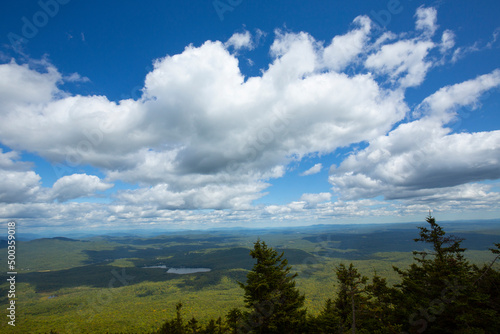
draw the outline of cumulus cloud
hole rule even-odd
[[[0,64],[0,99],[2,103],[0,106],[0,115],[4,116],[8,113],[23,112],[29,112],[25,109],[33,108],[49,102],[60,92],[57,86],[62,77],[55,67],[51,66],[46,66],[44,74],[30,68],[27,64],[23,65],[18,65],[13,59],[10,63]]]
[[[141,98],[112,102],[105,96],[70,95],[58,87],[65,81],[86,81],[77,73],[65,78],[49,63],[42,69],[12,62],[0,65],[0,142],[17,151],[29,151],[66,168],[51,188],[41,187],[40,176],[18,161],[17,153],[0,153],[0,188],[9,194],[0,198],[2,217],[28,215],[67,217],[78,214],[89,222],[106,221],[112,224],[126,220],[168,222],[197,219],[212,223],[226,220],[250,222],[257,219],[304,217],[308,209],[314,217],[378,214],[405,209],[373,198],[383,196],[387,200],[421,199],[421,205],[438,195],[443,204],[454,199],[472,202],[470,194],[475,194],[486,204],[492,197],[491,188],[471,183],[498,178],[499,131],[453,134],[444,126],[455,118],[455,109],[461,106],[477,107],[479,97],[498,84],[500,73],[496,71],[463,83],[442,88],[411,110],[405,101],[405,88],[421,85],[431,68],[441,64],[428,55],[435,49],[444,54],[453,53],[455,34],[447,30],[435,41],[437,11],[422,7],[416,13],[416,33],[396,35],[388,31],[374,41],[371,19],[364,16],[357,17],[349,31],[325,43],[304,32],[277,31],[269,51],[271,61],[258,76],[246,77],[241,73],[236,52],[255,48],[260,32],[254,38],[248,31],[234,34],[227,42],[207,41],[198,46],[189,45],[181,53],[157,59],[152,70],[146,76]],[[264,195],[272,180],[284,176],[290,164],[309,156],[322,155],[361,142],[369,143],[367,148],[352,154],[336,167],[330,169],[329,181],[341,199],[332,204],[330,193],[304,194],[299,200],[285,205],[257,206],[252,203]],[[114,192],[112,205],[67,202],[72,199],[91,196],[110,189],[118,181],[136,184],[138,189]],[[74,173],[74,168],[85,164],[99,169],[106,177]],[[319,173],[323,166],[320,162],[301,175]],[[197,209],[215,209],[209,214],[200,214]],[[341,72],[351,65],[349,74]]]
[[[348,199],[366,198],[383,196],[387,199],[410,199],[431,197],[446,199],[446,194],[461,194],[467,183],[499,179],[500,172],[500,131],[469,133],[450,133],[450,129],[443,126],[455,116],[455,107],[477,104],[481,95],[490,89],[500,85],[499,71],[495,70],[491,73],[466,82],[443,88],[425,99],[419,107],[426,110],[425,116],[415,121],[399,125],[395,130],[370,142],[367,148],[350,156],[337,168],[331,168],[329,179],[335,190]]]
[[[417,11],[416,15],[416,29],[422,33],[414,38],[401,39],[389,44],[383,44],[378,51],[368,56],[365,62],[365,66],[379,74],[388,76],[391,82],[399,84],[403,88],[419,86],[424,80],[427,73],[432,66],[439,64],[428,57],[430,51],[440,45],[432,40],[433,35],[438,27],[436,23],[437,19],[437,11],[433,8],[420,7]],[[443,36],[440,48],[452,48],[453,33],[450,31],[446,31]],[[395,38],[394,34],[386,33],[377,42],[381,44],[385,41]]]
[[[227,47],[225,48],[232,47],[237,51],[241,49],[246,49],[251,50],[254,48],[254,44],[252,40],[252,35],[247,31],[243,32],[245,33],[234,33],[224,45]]]
[[[369,35],[371,28],[371,20],[365,16],[359,16],[353,22],[359,27],[351,31],[344,35],[337,36],[333,38],[331,44],[324,49],[323,55],[323,59],[327,68],[329,68],[335,71],[340,71],[346,67],[350,63],[354,61],[359,54],[365,51],[365,47],[369,39]]]
[[[436,117],[444,123],[448,123],[455,115],[455,108],[467,106],[474,110],[478,106],[480,96],[489,90],[500,85],[500,70],[498,69],[492,72],[464,82],[450,86],[443,87],[433,94],[425,99],[416,109],[416,114],[424,113],[429,116]]]
[[[31,170],[32,165],[26,162],[18,161],[20,157],[19,153],[12,151],[5,153],[0,148],[0,203],[21,204],[37,203],[37,205],[50,204],[56,199],[60,202],[64,202],[71,199],[93,196],[96,192],[110,189],[114,185],[101,181],[97,176],[82,174],[75,174],[63,177],[57,180],[51,188],[43,187],[41,181],[41,176]]]
[[[39,175],[31,171],[24,172],[0,170],[0,202],[5,203],[13,203],[20,202],[37,201],[37,195],[40,189],[40,183],[41,179]]]
[[[49,100],[42,104],[23,105],[21,110],[5,112],[5,122],[0,125],[0,136],[3,142],[11,147],[33,151],[53,162],[73,166],[89,164],[102,169],[111,180],[123,180],[151,185],[168,184],[168,189],[181,195],[180,206],[196,202],[189,199],[191,191],[200,191],[211,184],[233,194],[232,189],[247,189],[240,184],[245,182],[250,189],[263,190],[263,180],[282,176],[286,165],[292,160],[314,152],[327,153],[352,143],[375,138],[384,133],[404,117],[407,110],[401,92],[392,92],[380,87],[372,74],[361,74],[350,76],[332,71],[325,73],[322,57],[324,51],[313,37],[306,33],[279,33],[270,49],[275,60],[261,76],[245,79],[239,70],[237,58],[228,52],[224,43],[209,41],[198,47],[188,46],[182,53],[157,60],[152,71],[146,76],[142,99],[112,102],[103,96],[69,96],[57,97],[48,93]],[[34,72],[33,76],[40,76],[37,71],[14,64],[5,64],[11,71]],[[357,19],[356,35],[360,29],[366,34],[369,29],[368,18]],[[39,83],[49,92],[54,91],[54,79]],[[253,199],[263,195],[257,194],[239,197],[248,207]],[[17,83],[20,89],[31,78],[27,77]],[[222,206],[214,200],[215,207]]]
[[[332,195],[329,193],[322,193],[314,194],[306,193],[301,196],[300,200],[305,202],[311,205],[315,205],[319,203],[330,201]]]
[[[113,187],[113,185],[101,181],[97,176],[82,174],[74,174],[69,176],[65,176],[57,180],[54,184],[51,190],[51,196],[60,202],[64,202],[76,198],[92,196],[98,191],[104,191]]]
[[[387,199],[403,199],[419,197],[431,194],[438,188],[448,188],[468,183],[500,178],[499,159],[496,158],[500,151],[500,132],[496,131],[492,133],[459,134],[447,135],[445,131],[430,128],[430,124],[421,123],[417,124],[413,123],[412,126],[400,127],[388,136],[374,142],[365,150],[348,158],[339,167],[331,172],[330,181],[343,197],[351,199],[383,196]],[[403,138],[413,138],[421,142],[410,144]]]
[[[20,171],[24,171],[28,170],[31,166],[30,163],[19,161],[21,157],[19,153],[15,151],[12,151],[4,153],[2,148],[0,148],[0,170]]]
[[[3,149],[0,148],[0,203],[12,203],[38,201],[41,188],[41,177],[32,171],[29,170],[31,166],[29,163],[18,161],[20,157],[19,153],[14,151],[3,153]]]
[[[434,8],[421,7],[417,9],[416,15],[416,29],[423,31],[428,35],[433,36],[438,27],[437,22],[437,10]]]
[[[403,87],[419,86],[423,81],[428,71],[432,65],[431,61],[426,59],[429,52],[435,45],[433,42],[426,40],[402,40],[391,44],[383,45],[380,51],[369,56],[366,60],[366,64],[367,68],[372,69],[378,73],[388,75],[392,82],[397,82]]]
[[[321,163],[318,163],[314,165],[314,166],[307,170],[302,173],[301,172],[301,176],[304,176],[316,174],[320,172],[322,170],[323,166]]]
[[[174,191],[169,189],[169,185],[163,183],[152,187],[135,190],[130,190],[122,192],[117,195],[121,202],[133,204],[140,204],[151,205],[160,209],[230,209],[245,210],[250,208],[250,203],[254,200],[262,196],[259,192],[267,187],[267,184],[256,182],[252,184],[244,183],[230,186],[213,184],[204,186],[199,188],[180,191]]]

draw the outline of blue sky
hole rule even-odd
[[[497,1],[263,1],[234,0],[183,2],[41,0],[1,3],[0,17],[0,221],[17,220],[26,231],[66,231],[191,228],[392,222],[422,220],[431,208],[439,220],[500,218],[500,175],[500,6]]]

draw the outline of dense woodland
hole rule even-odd
[[[176,317],[166,320],[157,333],[353,333],[500,333],[500,272],[494,269],[493,265],[500,255],[500,242],[490,249],[496,256],[492,262],[480,266],[470,263],[464,256],[463,239],[447,234],[434,218],[429,215],[426,227],[419,227],[419,237],[414,241],[426,244],[425,250],[413,252],[415,262],[405,269],[392,267],[400,277],[400,283],[392,286],[387,283],[386,279],[375,274],[371,279],[360,274],[353,264],[336,266],[338,293],[325,301],[322,311],[316,315],[309,314],[304,306],[304,297],[294,284],[298,273],[293,273],[285,256],[258,239],[250,253],[255,263],[245,283],[239,283],[244,295],[244,306],[230,310],[225,317],[214,318],[202,326],[196,318],[184,319],[182,301],[176,305]]]
[[[19,243],[16,319],[15,328],[0,321],[0,333],[214,333],[266,333],[279,332],[304,333],[352,333],[354,327],[357,333],[413,333],[452,332],[497,333],[498,277],[498,245],[493,253],[490,249],[500,241],[500,220],[440,222],[439,226],[432,221],[397,224],[336,225],[319,225],[293,228],[212,230],[208,231],[153,231],[141,235],[136,231],[108,235],[43,238],[36,236]],[[201,272],[183,275],[169,273],[165,268],[210,268],[211,272]],[[7,282],[0,284],[0,307],[7,308],[9,286]],[[0,251],[0,261],[6,261],[6,251]],[[424,225],[427,230],[418,232],[417,227]]]

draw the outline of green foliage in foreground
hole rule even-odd
[[[465,249],[461,247],[462,239],[447,235],[430,215],[427,219],[428,227],[420,227],[419,237],[414,241],[426,243],[432,247],[432,251],[413,251],[415,262],[407,269],[394,268],[401,278],[401,283],[391,287],[384,278],[374,275],[370,284],[367,277],[360,274],[352,262],[348,267],[341,263],[335,270],[340,290],[335,298],[326,300],[323,310],[316,316],[307,317],[303,308],[304,298],[295,287],[294,280],[298,274],[292,274],[286,260],[263,242],[257,241],[250,255],[258,261],[247,275],[247,284],[240,284],[244,291],[246,311],[234,308],[223,318],[211,319],[206,326],[201,326],[194,316],[187,324],[182,317],[182,303],[176,304],[176,318],[167,321],[155,334],[177,333],[328,333],[470,333],[500,333],[500,272],[493,269],[493,265],[500,255],[500,243],[495,244],[496,248],[490,250],[497,255],[492,263],[480,267],[470,264],[463,255]]]
[[[254,327],[258,327],[261,332],[272,333],[298,333],[305,322],[306,312],[303,308],[305,298],[298,290],[295,286],[295,278],[298,274],[291,274],[291,268],[288,264],[287,260],[283,258],[284,254],[278,255],[278,252],[273,249],[268,247],[264,242],[257,241],[253,249],[250,253],[251,257],[256,259],[256,263],[248,274],[246,284],[240,283],[240,287],[244,290],[245,307],[249,310],[240,317],[243,321],[239,329],[242,331],[252,331]]]

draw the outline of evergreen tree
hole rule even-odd
[[[376,275],[373,278],[373,284],[367,285],[367,277],[361,275],[351,262],[348,268],[343,264],[339,265],[336,270],[337,279],[340,284],[340,288],[334,300],[328,299],[323,309],[317,317],[310,320],[310,327],[313,333],[376,333],[380,334],[385,333],[400,333],[401,331],[394,318],[393,313],[392,292],[393,288],[387,286],[386,280]]]
[[[252,269],[247,275],[247,283],[239,285],[244,289],[245,306],[250,310],[245,313],[244,323],[240,327],[240,331],[246,333],[300,333],[304,325],[306,312],[303,308],[305,296],[301,295],[295,285],[296,273],[291,275],[291,269],[283,253],[279,256],[277,251],[269,247],[265,243],[258,240],[250,254],[256,261]]]
[[[365,290],[365,286],[368,279],[367,277],[361,275],[351,263],[347,269],[344,264],[340,264],[336,271],[337,280],[340,282],[340,290],[334,303],[338,311],[343,324],[346,328],[350,326],[352,334],[356,333],[356,318],[357,314],[359,319],[360,310],[366,302],[366,298],[363,294]]]
[[[221,317],[219,317],[216,322],[217,328],[216,334],[221,334],[226,332],[226,329],[223,322]]]
[[[200,327],[198,323],[198,320],[194,317],[192,317],[192,319],[188,321],[187,326],[187,332],[191,334],[195,334],[200,333]]]
[[[204,334],[217,334],[217,328],[216,323],[214,319],[211,319],[205,328],[202,332]]]
[[[213,334],[230,333],[356,333],[360,334],[419,333],[456,333],[465,334],[488,333],[500,333],[500,272],[493,266],[500,257],[500,242],[491,250],[494,256],[491,262],[480,267],[470,264],[464,257],[465,248],[461,246],[462,239],[447,235],[429,214],[427,227],[419,227],[419,237],[415,241],[431,244],[431,250],[413,251],[415,262],[406,271],[394,267],[401,277],[401,283],[393,287],[387,286],[386,280],[375,274],[371,284],[367,284],[367,277],[361,275],[351,263],[348,268],[342,264],[337,267],[336,274],[340,289],[334,299],[328,299],[318,317],[309,316],[307,320],[303,297],[295,286],[297,274],[293,274],[283,253],[279,253],[259,240],[249,254],[257,261],[248,275],[246,284],[239,283],[244,290],[244,301],[248,311],[243,312],[236,308],[229,311],[225,318],[211,319],[203,328],[194,317],[185,325],[181,314],[182,303],[176,304],[176,317],[168,321],[155,333],[209,333]]]
[[[475,310],[472,314],[474,318],[469,317],[468,322],[472,324],[472,326],[483,329],[487,333],[500,333],[500,272],[493,269],[493,266],[500,257],[500,243],[495,244],[496,248],[490,248],[491,252],[496,255],[489,265],[484,264],[482,268],[474,266],[475,279],[472,286],[476,288],[475,297],[469,307]]]
[[[464,257],[465,248],[461,247],[462,239],[451,236],[447,236],[442,227],[438,225],[430,214],[427,218],[428,227],[419,227],[421,236],[414,241],[431,244],[432,251],[418,251],[414,252],[416,262],[406,270],[394,269],[400,274],[402,281],[397,287],[394,302],[397,306],[396,311],[403,326],[408,329],[410,333],[419,333],[424,331],[428,333],[481,333],[485,327],[484,321],[477,319],[491,318],[495,311],[486,307],[486,302],[491,296],[485,291],[478,289],[478,272]]]
[[[399,324],[394,312],[397,307],[394,303],[394,298],[395,288],[387,286],[387,280],[375,274],[372,279],[372,283],[366,286],[366,291],[369,299],[367,303],[367,310],[365,318],[367,319],[363,325],[363,329],[368,329],[370,333],[386,334],[393,333],[402,333],[402,325]]]
[[[309,320],[309,331],[307,332],[314,333],[328,334],[335,333],[340,333],[344,325],[338,311],[335,306],[333,301],[329,298],[328,298],[323,308],[316,318],[312,317]]]
[[[227,313],[226,318],[226,322],[229,328],[230,332],[234,334],[238,333],[238,330],[243,320],[243,313],[237,308],[233,308]]]
[[[176,306],[176,318],[171,320],[167,320],[163,325],[156,333],[159,334],[184,334],[186,333],[186,329],[183,320],[181,312],[183,305],[180,301]]]

